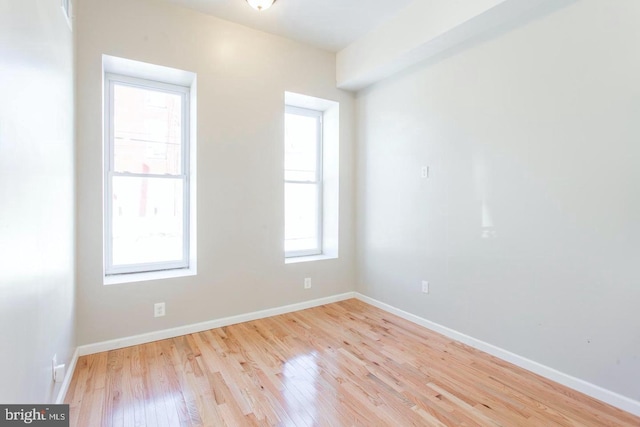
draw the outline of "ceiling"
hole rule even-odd
[[[243,0],[167,0],[171,2],[253,28],[299,41],[330,51],[338,51],[381,24],[411,2],[413,0],[277,0],[271,8],[262,12],[255,11]]]

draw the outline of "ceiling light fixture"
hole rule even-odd
[[[267,9],[271,7],[275,0],[247,0],[247,2],[250,6],[259,11],[262,11]]]

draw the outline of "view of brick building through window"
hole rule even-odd
[[[134,86],[115,84],[113,90],[113,172],[112,191],[112,262],[113,266],[178,261],[183,260],[184,204],[185,172],[183,162],[182,95]]]

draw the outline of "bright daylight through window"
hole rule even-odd
[[[287,106],[285,113],[285,257],[292,257],[322,254],[322,112],[313,110]]]
[[[123,76],[106,74],[105,99],[105,271],[107,275],[176,269],[189,267],[189,88]]]

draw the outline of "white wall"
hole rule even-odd
[[[446,35],[469,24],[472,20],[501,4],[519,2],[523,0],[478,0],[473,1],[457,0],[415,0],[382,24],[337,53],[337,66],[336,73],[338,86],[357,90],[417,62],[421,59],[446,48],[453,42],[445,41]],[[530,3],[534,0],[524,0]]]
[[[358,290],[364,294],[626,396],[640,401],[640,272],[640,193],[639,189],[640,142],[640,2],[633,0],[583,0],[432,63],[420,65],[357,95],[358,149]],[[431,294],[420,294],[421,279],[430,280]],[[431,178],[420,179],[420,166],[430,165]]]
[[[151,0],[82,0],[78,9],[77,91],[78,123],[78,338],[80,345],[294,303],[353,290],[355,274],[353,224],[353,148],[351,130],[354,107],[353,95],[335,88],[335,55],[330,53],[162,2]],[[102,285],[102,136],[101,54],[106,54],[196,72],[198,88],[198,276],[192,277],[107,286]],[[341,123],[340,174],[340,259],[285,265],[283,251],[283,120],[285,90],[340,102]],[[153,319],[153,302],[166,301],[167,317]],[[304,276],[313,278],[313,289],[305,291],[302,287]]]
[[[407,68],[431,59],[445,52],[450,51],[465,43],[472,43],[497,30],[549,10],[557,9],[577,0],[415,0],[379,26],[337,53],[337,84],[339,88],[357,91]]]
[[[0,0],[0,338],[0,403],[41,403],[54,401],[57,390],[52,382],[51,361],[55,353],[61,363],[68,363],[74,346],[74,237],[73,40],[58,1],[26,0]]]

